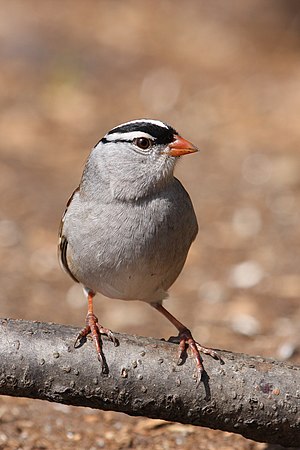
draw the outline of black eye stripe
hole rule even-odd
[[[95,148],[100,142],[105,144],[108,143],[124,143],[124,142],[128,143],[132,143],[135,141],[133,140],[117,139],[112,141],[105,139],[107,138],[103,138],[93,147]]]

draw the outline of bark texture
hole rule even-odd
[[[103,348],[108,369],[106,373],[102,373],[93,344],[89,339],[78,348],[74,348],[74,342],[79,329],[63,325],[6,319],[0,319],[0,395],[35,398],[67,404],[123,412],[129,414],[180,422],[238,433],[254,440],[287,446],[300,446],[300,367],[271,360],[223,351],[219,352],[224,361],[224,366],[208,356],[202,355],[207,374],[197,387],[194,360],[189,355],[182,365],[176,365],[178,354],[178,344],[143,337],[115,334],[120,344],[117,348],[107,338],[103,336]]]

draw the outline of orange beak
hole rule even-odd
[[[178,135],[175,135],[175,140],[168,145],[169,151],[168,149],[166,153],[171,156],[177,157],[196,152],[199,150],[190,142]]]

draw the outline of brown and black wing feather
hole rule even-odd
[[[75,277],[71,271],[68,264],[67,257],[67,252],[68,242],[67,238],[63,235],[63,226],[66,213],[71,202],[75,194],[79,191],[79,186],[73,193],[69,199],[66,206],[65,210],[60,223],[59,232],[58,250],[58,254],[59,260],[63,269],[64,269],[75,282],[79,282]]]

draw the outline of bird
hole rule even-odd
[[[188,347],[194,357],[199,380],[205,371],[200,352],[221,360],[218,354],[214,349],[204,347],[195,341],[190,330],[178,320],[163,306],[163,302],[168,296],[168,291],[179,275],[185,263],[190,247],[198,232],[197,218],[189,195],[181,183],[174,175],[175,166],[181,157],[198,151],[197,147],[180,135],[173,127],[159,120],[147,119],[138,119],[123,123],[113,128],[95,145],[87,159],[79,185],[68,201],[60,224],[58,250],[61,266],[74,281],[81,284],[87,298],[88,308],[85,326],[78,335],[75,344],[91,334],[103,371],[105,371],[105,358],[103,353],[101,335],[105,333],[115,346],[119,344],[112,331],[100,324],[94,312],[93,300],[97,292],[112,299],[137,300],[145,302],[165,316],[178,329],[179,351],[178,365],[182,363]]]

